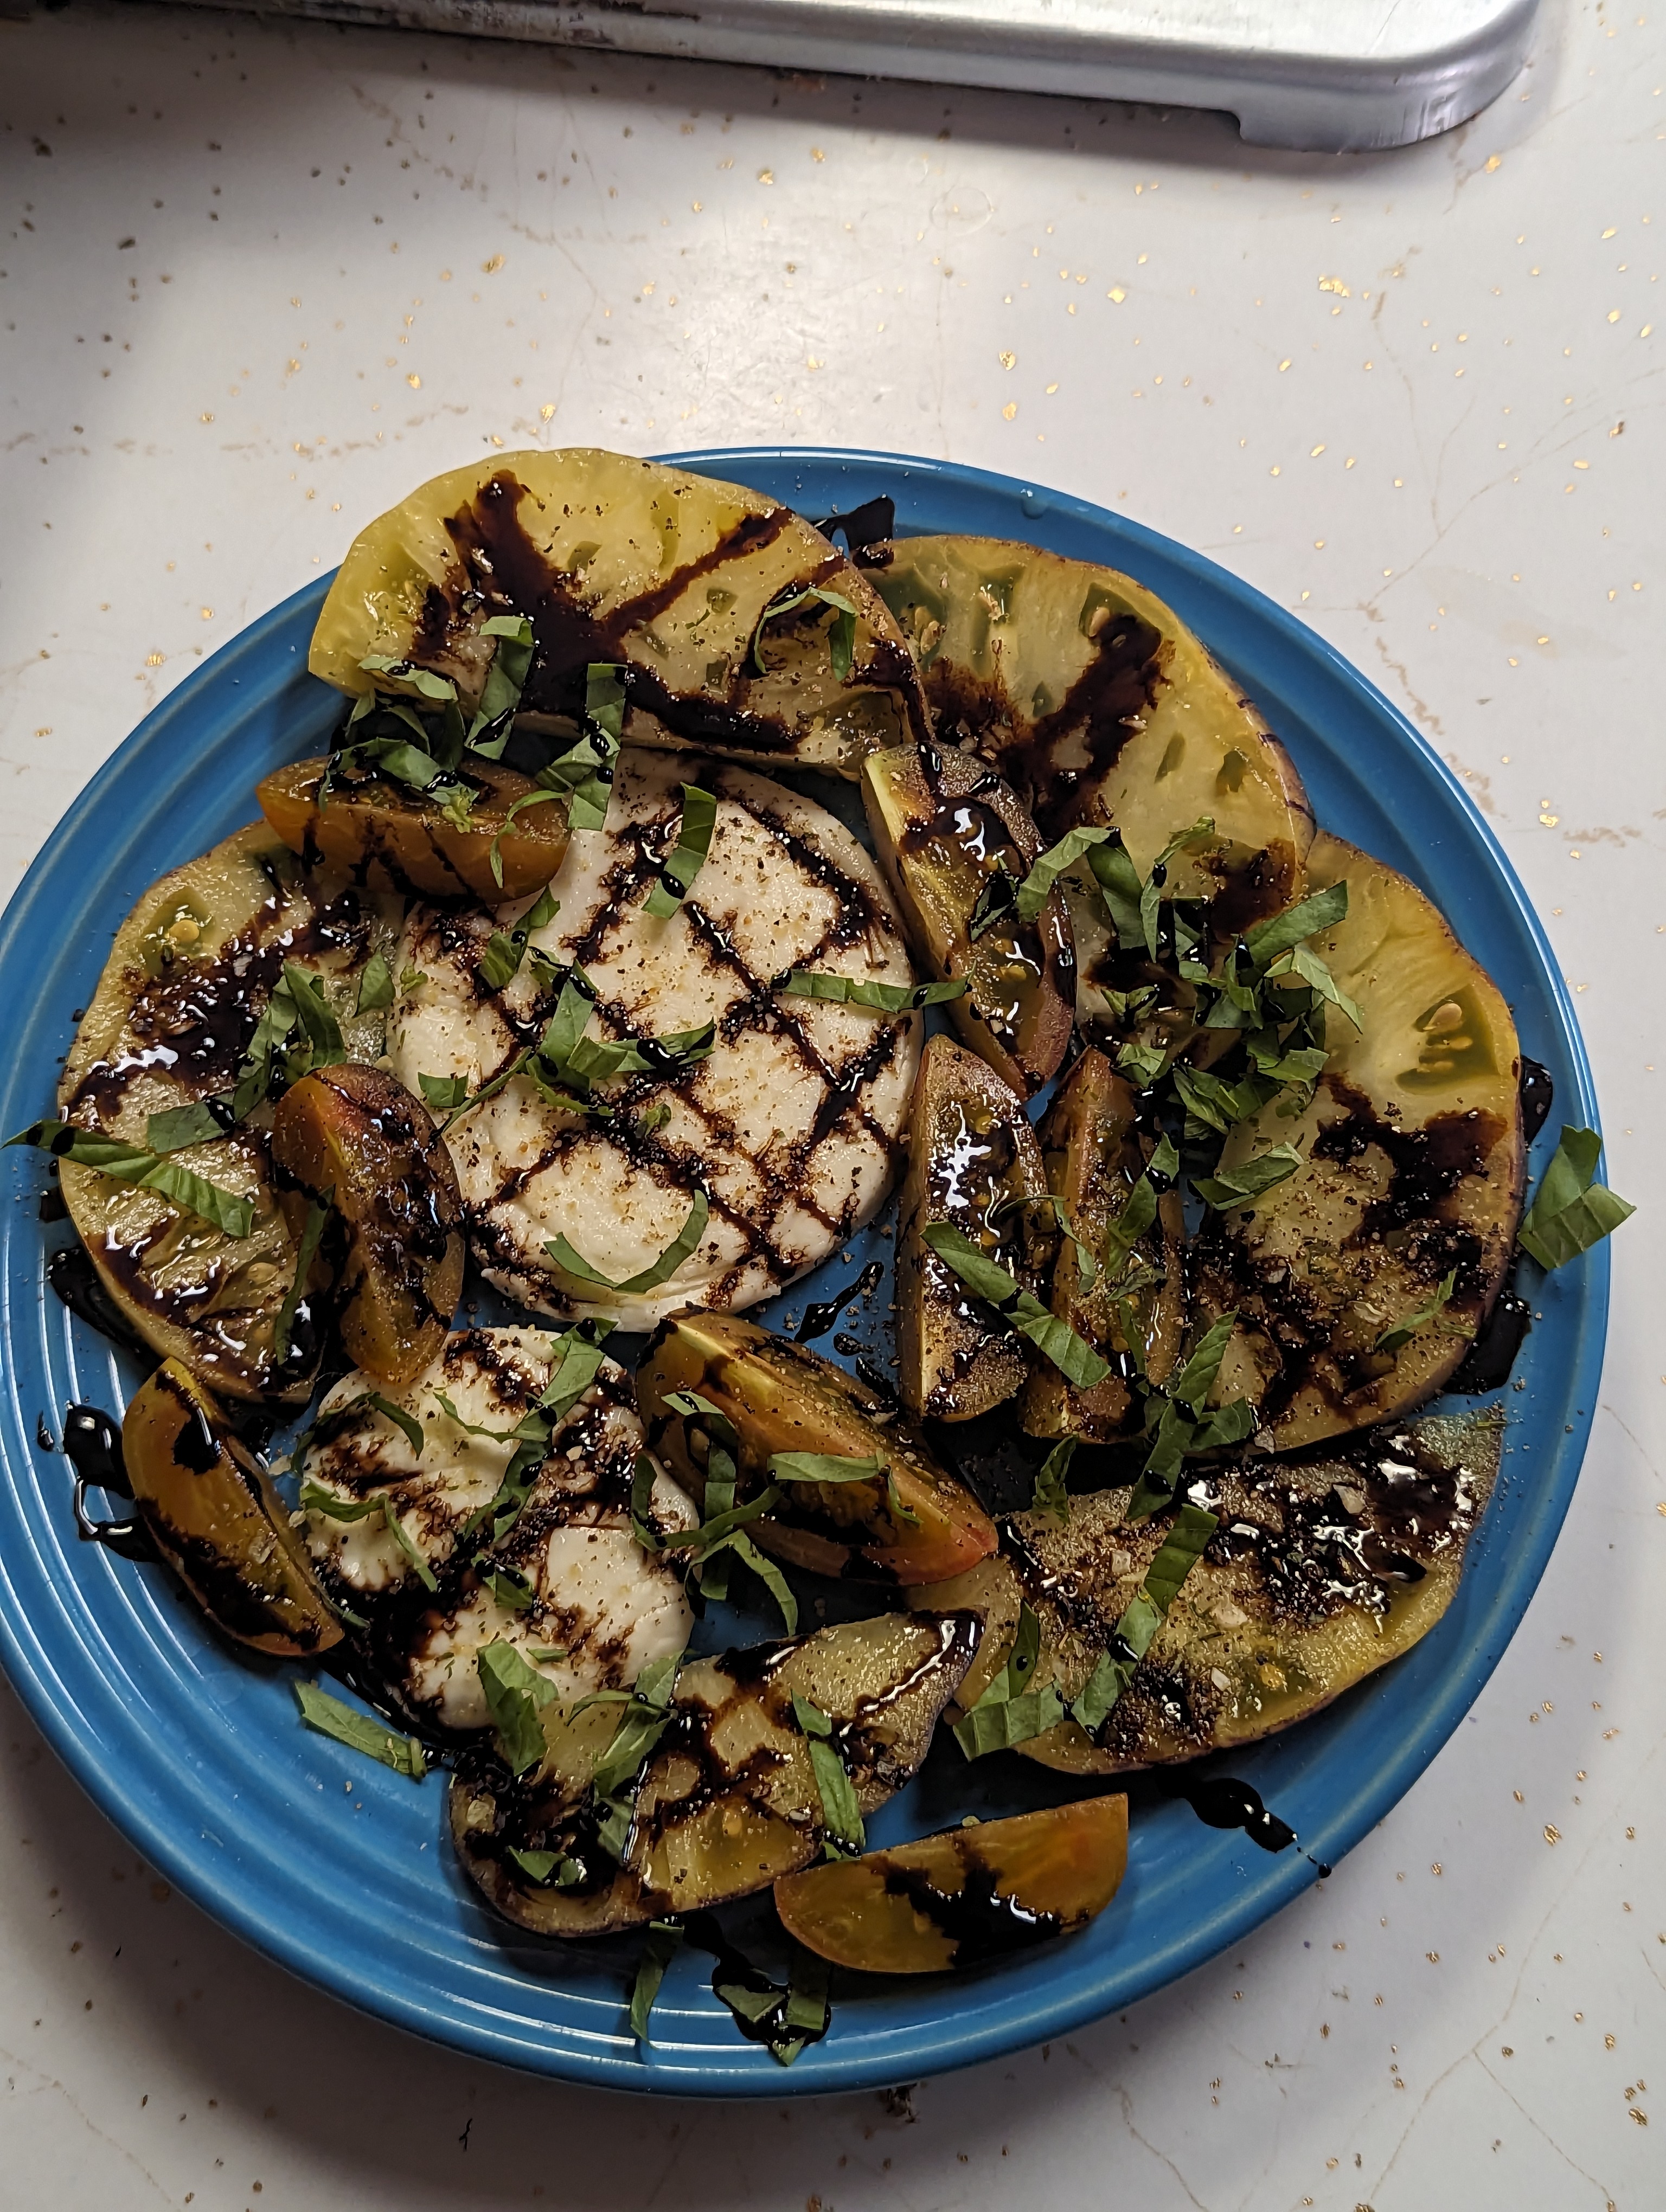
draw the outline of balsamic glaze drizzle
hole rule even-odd
[[[795,1340],[803,1344],[826,1334],[836,1323],[846,1308],[875,1291],[883,1280],[885,1270],[882,1261],[873,1261],[866,1264],[851,1284],[835,1299],[811,1304],[806,1309]]]
[[[100,1543],[124,1558],[143,1560],[155,1559],[155,1550],[138,1519],[100,1522],[93,1517],[87,1503],[87,1492],[93,1488],[131,1499],[132,1493],[122,1455],[120,1426],[108,1413],[94,1407],[72,1403],[65,1411],[61,1449],[74,1470],[74,1513],[80,1539]]]

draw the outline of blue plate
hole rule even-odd
[[[1316,1878],[1303,1850],[1271,1856],[1167,1802],[1137,1818],[1126,1882],[1111,1909],[1079,1936],[960,1977],[866,1986],[838,2003],[830,2033],[787,2072],[738,2035],[692,1951],[672,1963],[646,2057],[632,2046],[623,2011],[632,1945],[539,1946],[496,1924],[462,1882],[442,1832],[442,1779],[415,1785],[299,1727],[287,1669],[246,1660],[215,1639],[167,1577],[75,1540],[66,1463],[38,1444],[72,1399],[121,1405],[132,1379],[106,1342],[70,1318],[43,1283],[43,1255],[67,1232],[37,1224],[38,1161],[8,1152],[0,1234],[3,1400],[0,1406],[0,1650],[33,1717],[106,1815],[183,1892],[274,1959],[369,2013],[476,2055],[564,2077],[675,2093],[769,2095],[883,2085],[1009,2052],[1129,2004],[1239,1940]],[[1130,571],[1193,624],[1287,741],[1324,824],[1405,871],[1431,893],[1511,1000],[1523,1045],[1554,1077],[1558,1109],[1535,1155],[1536,1173],[1560,1119],[1596,1126],[1593,1083],[1555,961],[1511,869],[1458,783],[1405,719],[1324,642],[1227,572],[1123,518],[972,469],[877,455],[750,450],[675,457],[821,515],[891,492],[903,532],[967,532],[1024,539]],[[122,918],[150,881],[251,817],[253,783],[278,763],[323,749],[339,702],[306,672],[307,641],[326,585],[319,580],[258,623],[185,682],[117,752],[58,825],[0,924],[0,1130],[15,1131],[51,1107],[55,1072]],[[1517,1374],[1503,1477],[1445,1619],[1411,1654],[1286,1736],[1248,1750],[1234,1762],[1322,1861],[1335,1862],[1391,1809],[1452,1732],[1494,1667],[1533,1595],[1571,1498],[1594,1408],[1607,1316],[1608,1259],[1602,1248],[1547,1279]],[[1023,1761],[995,1759],[971,1773],[936,1755],[875,1826],[881,1840],[1037,1802],[1054,1786]],[[838,1261],[781,1304],[797,1308],[850,1274]]]

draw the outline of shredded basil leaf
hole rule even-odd
[[[677,843],[661,864],[660,873],[646,902],[645,912],[656,918],[669,919],[675,916],[708,856],[716,819],[717,796],[696,785],[683,785],[683,808]]]
[[[605,829],[616,762],[621,744],[626,699],[623,666],[600,663],[588,665],[584,714],[587,736],[561,760],[552,763],[540,772],[538,781],[569,790],[569,820],[571,830],[599,830]]]
[[[392,969],[386,953],[379,949],[371,954],[360,974],[354,1010],[356,1017],[391,1006],[395,994]]]
[[[836,680],[848,682],[854,663],[856,611],[849,599],[830,589],[814,586],[790,591],[765,607],[756,625],[747,650],[754,669],[761,678],[769,673],[762,654],[762,634],[766,624],[809,602],[819,602],[835,610],[835,619],[829,631],[830,658]]]
[[[881,1459],[790,1451],[773,1454],[767,1463],[770,1475],[778,1481],[834,1484],[874,1480],[886,1472],[886,1463]]]
[[[952,1730],[964,1756],[970,1760],[1032,1739],[1064,1719],[1066,1708],[1057,1690],[1050,1682],[1037,1692],[1029,1687],[1040,1657],[1041,1633],[1039,1619],[1027,1603],[1021,1603],[1017,1629],[1006,1661],[977,1701]]]
[[[714,1991],[745,2027],[766,2031],[770,2055],[782,2066],[791,2065],[806,2045],[825,2034],[831,2014],[828,1996],[831,1971],[826,1961],[795,1944],[786,1990],[772,1983],[756,1968],[748,1968],[745,1980],[713,1980]]]
[[[1594,1180],[1602,1143],[1597,1132],[1563,1125],[1557,1150],[1543,1175],[1520,1226],[1517,1242],[1547,1272],[1563,1266],[1606,1237],[1636,1211],[1633,1206]]]
[[[347,1705],[313,1683],[297,1681],[293,1685],[303,1722],[317,1731],[417,1781],[423,1780],[428,1768],[422,1747],[416,1738],[397,1735],[374,1716]]]
[[[226,1125],[216,1116],[208,1101],[198,1101],[148,1116],[145,1141],[151,1151],[161,1156],[201,1143],[214,1141],[227,1133]]]
[[[479,705],[467,732],[467,746],[485,758],[500,759],[508,740],[533,656],[534,641],[531,621],[523,614],[492,617],[480,625],[480,635],[499,641],[481,695]]]
[[[27,1145],[89,1168],[118,1181],[153,1189],[176,1206],[195,1214],[235,1240],[248,1237],[253,1224],[253,1204],[248,1198],[230,1193],[155,1152],[51,1119],[44,1119],[5,1141],[7,1146]]]
[[[417,665],[409,659],[374,653],[362,659],[358,665],[362,671],[386,676],[424,698],[437,702],[454,700],[456,693],[455,686],[450,680]]]
[[[1037,859],[1018,889],[1014,902],[1018,919],[1026,924],[1033,922],[1040,915],[1057,878],[1095,848],[1105,844],[1114,834],[1107,828],[1079,824]]]
[[[1110,1373],[1110,1364],[1065,1322],[1056,1318],[1005,1270],[991,1261],[953,1224],[933,1222],[921,1232],[927,1245],[977,1296],[994,1306],[1008,1325],[1035,1345],[1076,1388],[1091,1388]]]
[[[1208,1328],[1168,1389],[1167,1395],[1199,1415],[1215,1382],[1237,1318],[1236,1310],[1219,1317]]]
[[[1306,1164],[1295,1146],[1286,1143],[1274,1147],[1215,1176],[1195,1179],[1192,1187],[1197,1196],[1213,1209],[1227,1210],[1251,1202],[1297,1173]]]
[[[1437,1319],[1455,1294],[1456,1270],[1447,1272],[1427,1304],[1380,1332],[1373,1348],[1379,1352],[1397,1353],[1423,1328]]]
[[[499,1640],[483,1647],[477,1655],[477,1672],[496,1728],[500,1747],[512,1771],[518,1777],[541,1762],[546,1754],[547,1743],[541,1716],[543,1710],[556,1700],[555,1686],[531,1666],[515,1645]]]
[[[419,1072],[417,1079],[423,1100],[431,1109],[442,1112],[460,1107],[469,1097],[469,1088],[466,1078],[460,1076],[439,1077]]]
[[[682,1924],[675,1921],[658,1920],[649,1923],[635,1973],[629,2005],[629,2018],[633,2033],[638,2044],[648,2043],[651,2011],[661,1987],[667,1966],[682,1946],[686,1933]]]
[[[477,974],[490,992],[502,990],[520,969],[531,935],[547,926],[560,910],[547,885],[532,905],[508,931],[495,931],[477,963]]]
[[[424,1586],[431,1591],[438,1589],[438,1578],[428,1559],[404,1525],[392,1495],[385,1491],[360,1500],[344,1499],[309,1479],[302,1482],[297,1503],[301,1510],[316,1511],[331,1520],[349,1523],[380,1515],[386,1528]],[[354,1404],[374,1402],[380,1411],[392,1412],[385,1402],[374,1398],[354,1401]]]
[[[536,1601],[536,1594],[525,1577],[510,1568],[483,1560],[477,1563],[482,1584],[497,1603],[506,1610],[518,1613],[529,1611]]]
[[[686,1259],[696,1250],[705,1231],[710,1212],[709,1201],[703,1189],[696,1188],[688,1218],[674,1240],[649,1267],[621,1282],[613,1282],[593,1267],[562,1234],[545,1244],[544,1249],[560,1270],[574,1279],[617,1294],[635,1294],[655,1289],[671,1279]]]
[[[1074,1436],[1066,1436],[1053,1447],[1037,1471],[1033,1487],[1031,1511],[1046,1515],[1061,1525],[1068,1521],[1072,1506],[1066,1479],[1079,1442]]]
[[[1146,1572],[1141,1589],[1126,1608],[1114,1631],[1111,1648],[1103,1654],[1079,1696],[1069,1706],[1070,1716],[1091,1735],[1095,1735],[1128,1687],[1158,1632],[1175,1597],[1219,1526],[1217,1516],[1189,1504],[1181,1506],[1170,1532]]]
[[[891,1013],[915,1011],[961,998],[970,988],[964,977],[912,986],[895,985],[824,971],[793,970],[775,986],[784,995],[797,995],[830,1002],[854,1004]]]
[[[786,1635],[790,1638],[798,1632],[799,1611],[796,1599],[780,1567],[745,1534],[738,1530],[726,1540],[730,1549],[767,1588],[781,1612]]]
[[[718,1442],[709,1443],[702,1518],[708,1522],[720,1522],[735,1510],[738,1470],[733,1455]],[[728,1597],[730,1562],[733,1555],[729,1548],[721,1544],[702,1560],[696,1571],[702,1594],[712,1602],[725,1602]]]
[[[294,1323],[331,1209],[333,1189],[320,1201],[310,1199],[300,1243],[295,1275],[279,1309],[273,1330],[273,1357],[281,1364],[289,1356]]]
[[[866,1848],[865,1831],[858,1798],[845,1762],[833,1742],[834,1726],[828,1714],[796,1692],[791,1698],[793,1715],[806,1741],[821,1802],[827,1846],[838,1846],[836,1856],[854,1856]]]

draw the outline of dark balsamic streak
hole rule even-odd
[[[151,1561],[156,1554],[139,1520],[99,1522],[93,1517],[87,1504],[87,1492],[92,1488],[131,1499],[132,1492],[123,1459],[119,1426],[109,1414],[96,1407],[75,1403],[66,1407],[61,1448],[75,1474],[74,1510],[78,1534],[82,1540],[100,1542],[125,1559]]]
[[[933,1884],[923,1869],[896,1865],[887,1867],[884,1880],[887,1894],[906,1898],[915,1912],[930,1922],[954,1947],[952,1963],[958,1969],[1025,1949],[1061,1934],[1065,1924],[1058,1914],[1027,1908],[1017,1898],[1000,1895],[994,1870],[980,1856],[974,1829],[955,1838],[964,1869],[964,1885],[959,1892],[945,1893]]]
[[[884,1278],[884,1263],[877,1261],[870,1261],[839,1297],[808,1305],[795,1339],[799,1343],[807,1342],[827,1334],[837,1322],[846,1308],[878,1288]]]
[[[1521,1056],[1519,1081],[1523,1143],[1530,1145],[1544,1126],[1554,1099],[1554,1083],[1548,1071],[1538,1061],[1524,1055]]]
[[[1239,1829],[1267,1852],[1277,1854],[1300,1842],[1297,1831],[1265,1805],[1258,1792],[1250,1784],[1233,1776],[1194,1778],[1181,1774],[1163,1778],[1167,1793],[1189,1803],[1200,1819],[1215,1829]],[[1322,1880],[1334,1871],[1329,1864],[1304,1852]]]
[[[1499,1389],[1507,1381],[1533,1322],[1530,1304],[1513,1290],[1515,1268],[1512,1264],[1510,1276],[1460,1366],[1446,1387],[1453,1394],[1474,1396]]]
[[[870,548],[891,539],[895,528],[895,500],[889,495],[877,495],[845,514],[835,512],[813,525],[830,540],[836,532],[842,534],[853,557],[862,566],[860,556]]]

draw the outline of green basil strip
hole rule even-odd
[[[683,809],[677,843],[661,864],[660,872],[646,902],[645,912],[657,919],[674,918],[708,856],[716,819],[717,796],[696,785],[683,785]]]
[[[1113,831],[1108,841],[1087,851],[1088,864],[1122,950],[1131,950],[1143,939],[1140,905],[1142,888],[1140,880],[1118,832]]]
[[[1226,1210],[1250,1202],[1296,1174],[1305,1164],[1299,1152],[1289,1143],[1274,1147],[1230,1170],[1225,1170],[1210,1177],[1195,1179],[1192,1186],[1197,1196],[1213,1209]]]
[[[964,1753],[970,1760],[1031,1739],[1065,1717],[1065,1705],[1051,1683],[1037,1692],[1028,1688],[1040,1656],[1041,1635],[1039,1619],[1027,1604],[1021,1603],[1018,1626],[1006,1661],[976,1705],[952,1729]]]
[[[508,740],[534,652],[534,639],[530,619],[523,614],[492,617],[480,625],[479,634],[499,641],[467,738],[468,747],[487,758],[500,759]]]
[[[508,932],[495,932],[477,965],[477,974],[492,993],[502,990],[519,971],[526,954],[530,936],[544,927],[559,913],[559,905],[547,886],[536,901]]]
[[[719,1443],[713,1442],[708,1448],[702,1515],[706,1521],[721,1521],[735,1509],[738,1471],[734,1457]],[[728,1595],[731,1552],[720,1546],[701,1566],[697,1576],[702,1594],[712,1602],[725,1602]]]
[[[687,1418],[698,1418],[709,1425],[716,1440],[733,1450],[738,1444],[738,1435],[732,1420],[709,1399],[696,1392],[673,1392],[667,1394],[664,1401],[668,1408]]]
[[[1236,1310],[1216,1319],[1201,1338],[1166,1393],[1171,1399],[1189,1407],[1195,1415],[1200,1415],[1216,1379],[1237,1319]]]
[[[773,1454],[767,1463],[769,1474],[775,1481],[831,1484],[873,1480],[886,1473],[886,1462],[879,1459],[790,1451]]]
[[[650,1923],[636,1969],[629,2005],[629,2018],[633,2034],[639,2044],[649,2043],[650,2016],[668,1965],[683,1945],[686,1930],[679,1922],[656,1920]]]
[[[115,1180],[153,1189],[179,1209],[196,1214],[233,1239],[246,1238],[252,1231],[254,1209],[252,1200],[227,1191],[153,1151],[47,1118],[5,1141],[7,1146],[27,1145],[94,1170]]]
[[[556,1365],[538,1401],[538,1410],[549,1416],[552,1424],[558,1422],[590,1389],[606,1358],[604,1341],[612,1331],[613,1323],[607,1319],[583,1321],[551,1340]]]
[[[808,2043],[819,2039],[826,2033],[830,2016],[830,1990],[831,1969],[828,1962],[802,1947],[795,1945],[785,2000],[769,2046],[772,2057],[784,2066],[791,2065]]]
[[[1056,1687],[1049,1683],[1038,1692],[1028,1692],[989,1705],[982,1700],[953,1729],[952,1733],[964,1756],[970,1760],[1027,1741],[1055,1727],[1066,1717],[1066,1706]]]
[[[769,673],[762,656],[762,634],[765,624],[810,602],[819,602],[836,610],[836,617],[829,633],[830,659],[836,681],[848,682],[854,663],[856,611],[850,599],[830,589],[814,586],[790,592],[765,607],[755,627],[748,650],[756,673],[762,677]]]
[[[273,1357],[281,1364],[289,1356],[294,1322],[329,1215],[331,1193],[323,1202],[309,1200],[307,1212],[299,1247],[295,1275],[281,1304],[273,1329]]]
[[[558,795],[556,792],[540,788],[522,794],[513,801],[506,811],[502,823],[494,835],[489,852],[489,860],[495,884],[501,888],[503,882],[502,842],[520,814],[535,805],[557,803]]]
[[[665,1550],[690,1550],[702,1558],[708,1556],[739,1528],[770,1512],[781,1501],[781,1492],[771,1485],[744,1503],[706,1516],[696,1528],[668,1537],[657,1547]]]
[[[585,718],[598,759],[592,771],[571,788],[569,812],[569,827],[574,830],[599,830],[605,828],[612,782],[612,765],[622,743],[626,699],[623,667],[611,664],[590,664],[587,669]]]
[[[1116,1064],[1118,1070],[1128,1077],[1137,1090],[1148,1091],[1158,1081],[1168,1064],[1168,1051],[1161,1046],[1144,1046],[1130,1042],[1122,1045],[1117,1052]]]
[[[1072,1504],[1066,1479],[1079,1443],[1074,1436],[1066,1436],[1053,1447],[1036,1474],[1031,1510],[1048,1516],[1061,1523],[1068,1522]]]
[[[396,994],[391,965],[385,952],[379,949],[373,952],[361,972],[354,1009],[355,1018],[391,1006]]]
[[[328,1005],[322,980],[291,960],[283,963],[283,977],[295,1004],[298,1023],[311,1049],[310,1066],[317,1067],[342,1063],[348,1056],[337,1017]]]
[[[1245,935],[1244,945],[1256,969],[1264,970],[1271,962],[1307,939],[1335,927],[1348,913],[1348,885],[1344,880],[1301,900],[1297,904],[1254,926]]]
[[[1015,906],[1018,921],[1025,924],[1033,923],[1041,913],[1057,878],[1096,847],[1107,843],[1113,833],[1107,828],[1081,824],[1067,832],[1065,836],[1036,860],[1017,890]]]
[[[681,1654],[644,1668],[631,1698],[627,1701],[615,1732],[596,1763],[592,1784],[599,1799],[614,1796],[637,1777],[670,1722],[669,1706]]]
[[[373,654],[363,658],[357,665],[364,672],[390,676],[398,684],[423,697],[436,702],[453,701],[456,696],[456,687],[450,680],[423,668],[406,659]]]
[[[1013,1329],[1033,1343],[1075,1388],[1091,1388],[1110,1375],[1110,1365],[1066,1323],[1051,1315],[1032,1294],[1023,1289],[1007,1272],[988,1259],[958,1230],[947,1223],[933,1223],[921,1231],[923,1241],[976,1294],[994,1306]]]
[[[531,1609],[536,1601],[536,1593],[524,1577],[513,1570],[483,1560],[477,1563],[482,1583],[496,1601],[506,1610],[522,1613]]]
[[[556,1698],[555,1686],[530,1666],[518,1648],[500,1639],[483,1648],[477,1655],[477,1671],[507,1764],[518,1777],[542,1761],[548,1747],[540,1713]]]
[[[198,1144],[214,1141],[227,1133],[227,1128],[205,1102],[196,1102],[148,1116],[145,1141],[152,1152],[164,1156]]]
[[[344,1500],[309,1480],[303,1481],[297,1503],[301,1510],[316,1511],[337,1522],[353,1522],[380,1514],[386,1528],[424,1586],[431,1591],[438,1590],[438,1578],[423,1553],[404,1528],[392,1495],[384,1492],[362,1500]]]
[[[794,1692],[791,1706],[800,1730],[804,1734],[821,1802],[827,1837],[847,1855],[859,1854],[866,1846],[865,1830],[855,1790],[842,1759],[832,1741],[833,1724],[829,1716],[811,1701]]]
[[[1114,1632],[1114,1648],[1103,1654],[1082,1692],[1069,1708],[1070,1715],[1091,1735],[1096,1734],[1133,1679],[1139,1664],[1149,1650],[1177,1595],[1219,1526],[1217,1516],[1187,1503],[1180,1508],[1172,1528],[1146,1572],[1141,1589],[1123,1613]]]
[[[1602,1139],[1596,1132],[1563,1125],[1557,1151],[1541,1177],[1519,1230],[1517,1242],[1547,1272],[1563,1266],[1610,1234],[1636,1211],[1633,1206],[1594,1180],[1602,1149]]]
[[[735,1554],[769,1589],[781,1614],[786,1635],[790,1638],[798,1632],[799,1613],[797,1601],[778,1565],[758,1549],[748,1535],[738,1531],[725,1540]]]
[[[618,1294],[635,1294],[655,1289],[671,1279],[683,1263],[696,1250],[704,1233],[709,1216],[709,1202],[704,1189],[696,1188],[688,1218],[678,1236],[656,1261],[634,1276],[617,1283],[604,1276],[580,1255],[563,1235],[545,1243],[544,1249],[557,1267],[574,1279]]]
[[[1444,1277],[1429,1301],[1423,1306],[1383,1329],[1376,1340],[1374,1349],[1379,1352],[1397,1353],[1421,1329],[1438,1318],[1455,1294],[1456,1271],[1452,1269]]]
[[[1283,956],[1277,968],[1270,972],[1270,980],[1280,982],[1292,975],[1342,1012],[1358,1031],[1364,1031],[1364,1017],[1357,1003],[1337,986],[1326,963],[1299,943]]]
[[[584,1869],[579,1860],[549,1850],[527,1850],[511,1845],[507,1855],[536,1887],[552,1886],[559,1889],[575,1887],[583,1879]]]
[[[823,971],[794,970],[775,986],[782,994],[801,996],[830,1002],[853,1004],[891,1013],[909,1012],[953,1000],[965,994],[970,984],[963,977],[907,987]]]
[[[418,1782],[428,1771],[423,1747],[416,1739],[395,1734],[374,1715],[358,1711],[326,1692],[316,1683],[297,1681],[293,1685],[303,1722],[321,1734]]]
[[[443,1112],[460,1107],[470,1097],[467,1079],[461,1076],[440,1077],[419,1072],[417,1079],[423,1100],[431,1109]]]

